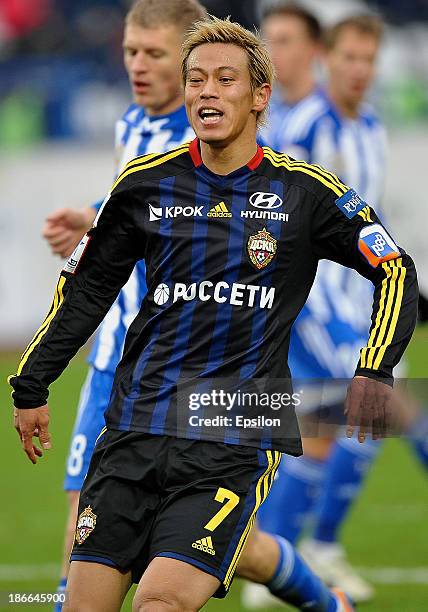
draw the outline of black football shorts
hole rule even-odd
[[[131,570],[133,582],[138,582],[151,560],[160,556],[182,560],[218,578],[222,583],[215,596],[223,597],[229,588],[240,556],[256,516],[256,512],[267,496],[281,458],[280,452],[212,442],[191,440],[133,432],[107,430],[97,443],[87,476],[81,491],[75,541],[70,561],[92,561],[112,566],[124,571]]]

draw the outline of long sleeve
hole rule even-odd
[[[418,291],[416,271],[412,259],[403,249],[399,248],[379,220],[374,211],[352,189],[341,195],[325,189],[313,209],[312,238],[314,254],[319,258],[331,259],[345,266],[353,268],[373,283],[374,291],[370,331],[367,345],[361,349],[356,375],[380,378],[391,384],[393,379],[392,370],[399,361],[410,340],[416,323],[418,298]]]
[[[126,180],[121,182],[103,205],[91,229],[70,257],[60,275],[51,307],[47,316],[24,352],[16,374],[9,377],[9,381],[14,390],[12,394],[15,405],[21,408],[32,408],[45,404],[48,396],[48,386],[57,379],[81,346],[85,343],[101,322],[134,268],[136,262],[144,257],[144,238],[142,228],[138,226],[130,192],[126,187]]]

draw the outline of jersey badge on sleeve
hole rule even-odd
[[[376,267],[383,262],[400,257],[401,254],[396,244],[383,227],[379,224],[373,224],[373,225],[365,227],[360,231],[358,244],[360,252],[363,254],[371,266]]]
[[[85,235],[75,249],[67,261],[63,269],[65,271],[70,273],[75,274],[79,263],[92,237],[85,233]]]
[[[349,189],[346,193],[336,200],[336,205],[341,211],[345,216],[351,219],[360,211],[367,205],[353,189]]]
[[[277,250],[277,240],[264,228],[256,234],[249,237],[247,245],[248,253],[251,261],[255,267],[259,270],[266,267],[272,261],[276,254]]]

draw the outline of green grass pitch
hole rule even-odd
[[[85,359],[81,356],[76,358],[52,389],[50,402],[51,414],[51,429],[54,447],[36,466],[31,465],[21,450],[17,435],[12,427],[12,414],[9,386],[0,383],[0,400],[2,408],[0,536],[0,589],[4,603],[5,592],[55,592],[61,551],[66,508],[66,500],[62,490],[65,459],[79,391],[86,372]],[[375,601],[358,607],[366,612],[428,612],[428,482],[426,474],[415,460],[406,442],[402,440],[388,440],[368,479],[367,487],[353,510],[344,530],[343,539],[353,563],[367,571],[377,572]],[[411,377],[428,378],[428,326],[418,328],[407,353]],[[237,612],[243,609],[239,602],[240,581],[236,580],[229,596],[224,600],[212,601],[204,609],[211,611]],[[2,382],[16,368],[17,355],[0,354],[0,377]],[[0,602],[0,610],[34,611],[48,608],[42,605],[9,605],[2,607]],[[395,580],[392,575],[392,583],[385,582],[391,578],[388,568],[400,568]],[[123,609],[129,612],[131,608],[129,597]]]

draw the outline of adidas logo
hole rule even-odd
[[[211,536],[210,536],[206,538],[203,538],[192,543],[192,548],[194,548],[202,551],[214,556],[216,554],[213,545]]]
[[[232,213],[230,213],[225,203],[223,202],[222,202],[210,209],[207,215],[210,218],[232,218]]]

